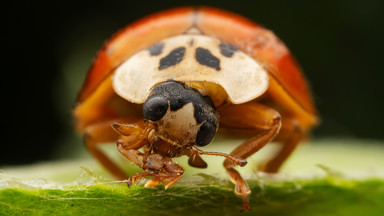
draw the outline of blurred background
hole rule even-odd
[[[383,52],[384,48],[384,2],[379,0],[359,1],[355,0],[319,1],[294,0],[290,1],[198,1],[179,0],[169,1],[75,1],[67,0],[48,3],[32,1],[9,1],[2,8],[2,61],[3,65],[1,90],[2,136],[0,151],[0,166],[30,163],[76,156],[78,152],[85,151],[81,136],[72,130],[71,110],[88,68],[97,51],[112,34],[126,25],[144,16],[160,10],[187,5],[205,5],[225,9],[242,15],[274,31],[290,49],[301,65],[311,85],[315,100],[323,122],[313,133],[314,139],[329,138],[343,138],[384,140],[383,122],[384,90]],[[60,154],[63,150],[68,154]]]

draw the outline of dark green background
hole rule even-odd
[[[185,5],[206,5],[226,9],[243,15],[274,31],[287,45],[300,63],[312,87],[314,97],[323,122],[314,132],[314,138],[331,137],[346,137],[383,140],[384,136],[382,123],[384,119],[382,113],[384,102],[383,72],[384,2],[379,0],[353,1],[349,0],[319,1],[232,1],[176,1],[59,1],[55,3],[47,3],[32,1],[19,1],[2,5],[2,55],[2,83],[1,87],[2,105],[2,135],[0,165],[27,163],[55,158],[58,149],[65,149],[69,152],[81,144],[81,138],[73,133],[71,127],[72,121],[70,113],[75,97],[92,59],[105,40],[119,29],[143,16],[165,9]]]

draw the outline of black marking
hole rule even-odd
[[[220,61],[217,57],[213,56],[209,50],[199,47],[196,50],[195,56],[197,61],[202,65],[205,65],[209,67],[214,68],[218,71],[220,70]]]
[[[173,49],[169,54],[160,60],[159,70],[164,69],[177,64],[183,59],[185,51],[185,47],[179,47],[174,49]]]
[[[154,96],[145,101],[145,102],[143,105],[143,113],[146,119],[154,121],[156,121],[160,119],[164,116],[167,111],[169,106],[168,102],[164,97],[158,96]]]
[[[181,108],[188,103],[192,102],[194,109],[194,116],[197,122],[201,123],[205,121],[212,121],[217,126],[218,116],[214,104],[211,99],[207,96],[203,96],[200,92],[181,83],[174,81],[168,81],[157,85],[152,89],[151,93],[148,98],[144,104],[145,104],[153,98],[163,98],[167,101],[169,101],[170,108],[172,111],[176,111]],[[155,103],[158,104],[158,102]]]
[[[148,98],[144,104],[143,109],[145,118],[154,121],[161,119],[164,115],[169,106],[172,111],[176,111],[191,102],[195,110],[193,114],[196,121],[199,124],[203,123],[196,135],[195,143],[202,146],[209,144],[215,135],[218,125],[219,118],[215,107],[211,99],[207,96],[203,96],[200,92],[181,83],[172,80],[156,85],[152,90]]]
[[[235,51],[236,52],[238,50],[237,47],[234,46],[229,44],[221,44],[219,45],[221,52],[221,54],[227,57],[232,57]]]
[[[196,136],[196,144],[200,146],[204,146],[210,143],[214,137],[216,132],[217,127],[216,126],[214,123],[207,121],[201,125],[198,132]]]
[[[190,46],[193,46],[194,42],[194,39],[191,39],[189,43]]]
[[[164,46],[164,44],[162,43],[158,43],[154,45],[153,45],[147,49],[149,50],[151,56],[155,56],[160,55]]]

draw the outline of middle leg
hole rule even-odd
[[[260,104],[254,103],[247,103],[245,104],[236,105],[224,108],[219,111],[221,118],[220,122],[222,126],[232,129],[249,130],[254,131],[256,135],[236,148],[231,152],[231,156],[245,159],[258,151],[274,138],[277,134],[281,126],[281,116],[276,110]],[[248,195],[250,192],[249,186],[234,167],[235,165],[228,159],[224,161],[224,166],[231,180],[235,185],[235,192],[243,197],[243,209],[248,211],[249,207]]]

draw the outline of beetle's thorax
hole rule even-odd
[[[143,50],[136,53],[116,68],[113,78],[113,87],[116,93],[127,100],[134,103],[143,103],[148,96],[151,88],[158,84],[166,81],[170,79],[182,82],[208,82],[216,84],[225,90],[227,99],[233,103],[237,104],[247,102],[256,98],[261,95],[267,90],[269,83],[268,74],[262,65],[236,47],[227,43],[223,43],[220,39],[195,32],[189,34],[178,35],[159,42]]]

